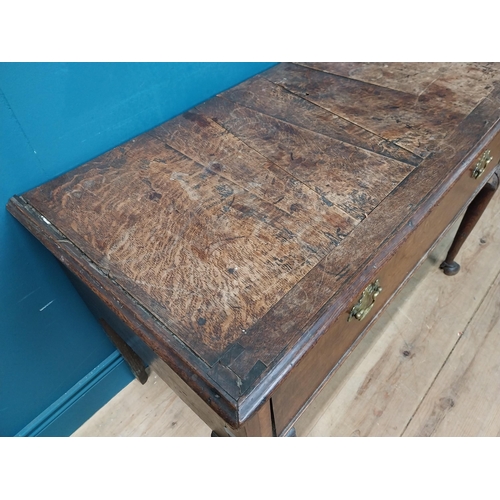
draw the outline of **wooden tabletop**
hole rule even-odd
[[[453,63],[445,64],[417,64],[289,63],[278,65],[88,163],[11,201],[10,210],[19,212],[21,205],[49,224],[41,237],[60,259],[98,275],[102,295],[111,294],[132,311],[136,305],[135,319],[145,327],[139,334],[200,393],[202,384],[215,388],[240,421],[245,420],[301,356],[317,341],[322,325],[347,312],[349,303],[365,287],[380,256],[406,234],[401,230],[427,206],[437,202],[468,155],[497,130],[500,113],[500,64]]]

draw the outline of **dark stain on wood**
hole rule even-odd
[[[221,94],[222,97],[242,106],[322,135],[410,164],[416,167],[423,159],[406,150],[331,112],[288,91],[284,88],[266,79],[265,75],[255,77]],[[290,152],[292,162],[294,152]],[[212,118],[218,121],[217,116]]]
[[[324,72],[292,64],[278,66],[265,73],[273,82],[302,97],[346,119],[351,119],[356,124],[422,157],[426,157],[438,149],[448,133],[463,120],[472,109],[450,105],[454,99],[433,99],[424,93],[430,89],[424,89],[423,94],[415,94]],[[446,92],[453,93],[451,88]]]
[[[409,165],[371,152],[295,125],[262,113],[243,107],[225,99],[214,98],[198,108],[205,115],[217,118],[217,122],[234,136],[318,194],[322,202],[330,207],[334,205],[355,218],[362,220],[412,169]]]

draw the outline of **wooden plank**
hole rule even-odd
[[[494,277],[500,270],[500,261],[496,258],[500,248],[500,227],[497,220],[500,209],[500,197],[495,197],[463,247],[460,256],[462,267],[461,274],[448,278],[438,269],[452,239],[453,232],[434,251],[419,274],[412,279],[358,347],[354,354],[331,379],[295,426],[299,435],[328,436],[397,436],[402,434],[460,337],[490,286]],[[410,428],[405,434],[416,434]],[[483,372],[485,377],[493,382],[489,375]]]
[[[242,106],[222,98],[215,98],[198,107],[204,114],[212,117],[233,135],[319,194],[326,203],[332,203],[356,219],[362,220],[413,170],[409,165],[337,140]]]
[[[426,62],[416,63],[393,62],[389,63],[340,63],[324,62],[322,63],[299,63],[300,65],[341,76],[415,95],[419,101],[445,104],[465,114],[469,114],[479,100],[483,98],[485,90],[490,91],[494,82],[500,82],[498,71],[500,63],[430,63]]]
[[[297,95],[318,105],[384,138],[397,144],[422,157],[426,157],[439,148],[453,127],[458,125],[491,89],[482,89],[482,93],[472,98],[473,102],[466,110],[458,109],[448,106],[451,96],[443,94],[442,100],[417,98],[412,94],[339,76],[292,64],[272,68],[265,73],[266,77]]]
[[[500,393],[499,389],[500,371],[499,355],[500,351],[500,274],[498,274],[487,294],[468,326],[459,337],[458,341],[449,358],[435,380],[405,431],[403,436],[500,436]]]
[[[285,212],[301,222],[317,226],[324,231],[334,232],[333,238],[337,243],[351,229],[355,222],[349,215],[335,207],[312,188],[306,185],[285,170],[278,167],[220,125],[197,110],[192,110],[150,131],[151,135],[204,167],[206,171],[226,179],[259,198]],[[322,235],[318,234],[318,239],[322,240]],[[340,235],[334,235],[337,229]]]
[[[421,162],[422,158],[373,133],[314,104],[293,94],[282,87],[273,83],[262,76],[258,75],[235,87],[224,92],[219,95],[240,105],[319,134],[386,156],[411,165],[416,166]]]

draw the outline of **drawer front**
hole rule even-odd
[[[334,321],[312,349],[303,357],[272,395],[272,402],[277,434],[283,433],[309,403],[315,392],[327,380],[346,353],[350,352],[376,318],[378,314],[389,302],[429,252],[434,244],[472,199],[479,189],[487,180],[500,158],[500,132],[478,155],[453,186],[429,212],[421,221],[417,227],[385,262],[367,285],[378,279],[382,290],[375,300],[373,307],[362,321],[354,319],[348,322],[349,310]],[[482,167],[484,151],[490,151],[491,160],[487,163],[484,171],[478,178],[474,177],[473,172],[478,162]],[[353,298],[351,307],[357,303],[361,295]]]

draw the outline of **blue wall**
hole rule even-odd
[[[270,63],[169,63],[25,64],[3,63],[0,67],[0,201],[3,207],[13,194],[20,194],[81,164],[269,67]],[[2,208],[0,216],[0,436],[25,435],[68,435],[131,380],[132,376],[101,329],[69,282],[56,261],[29,233]]]

